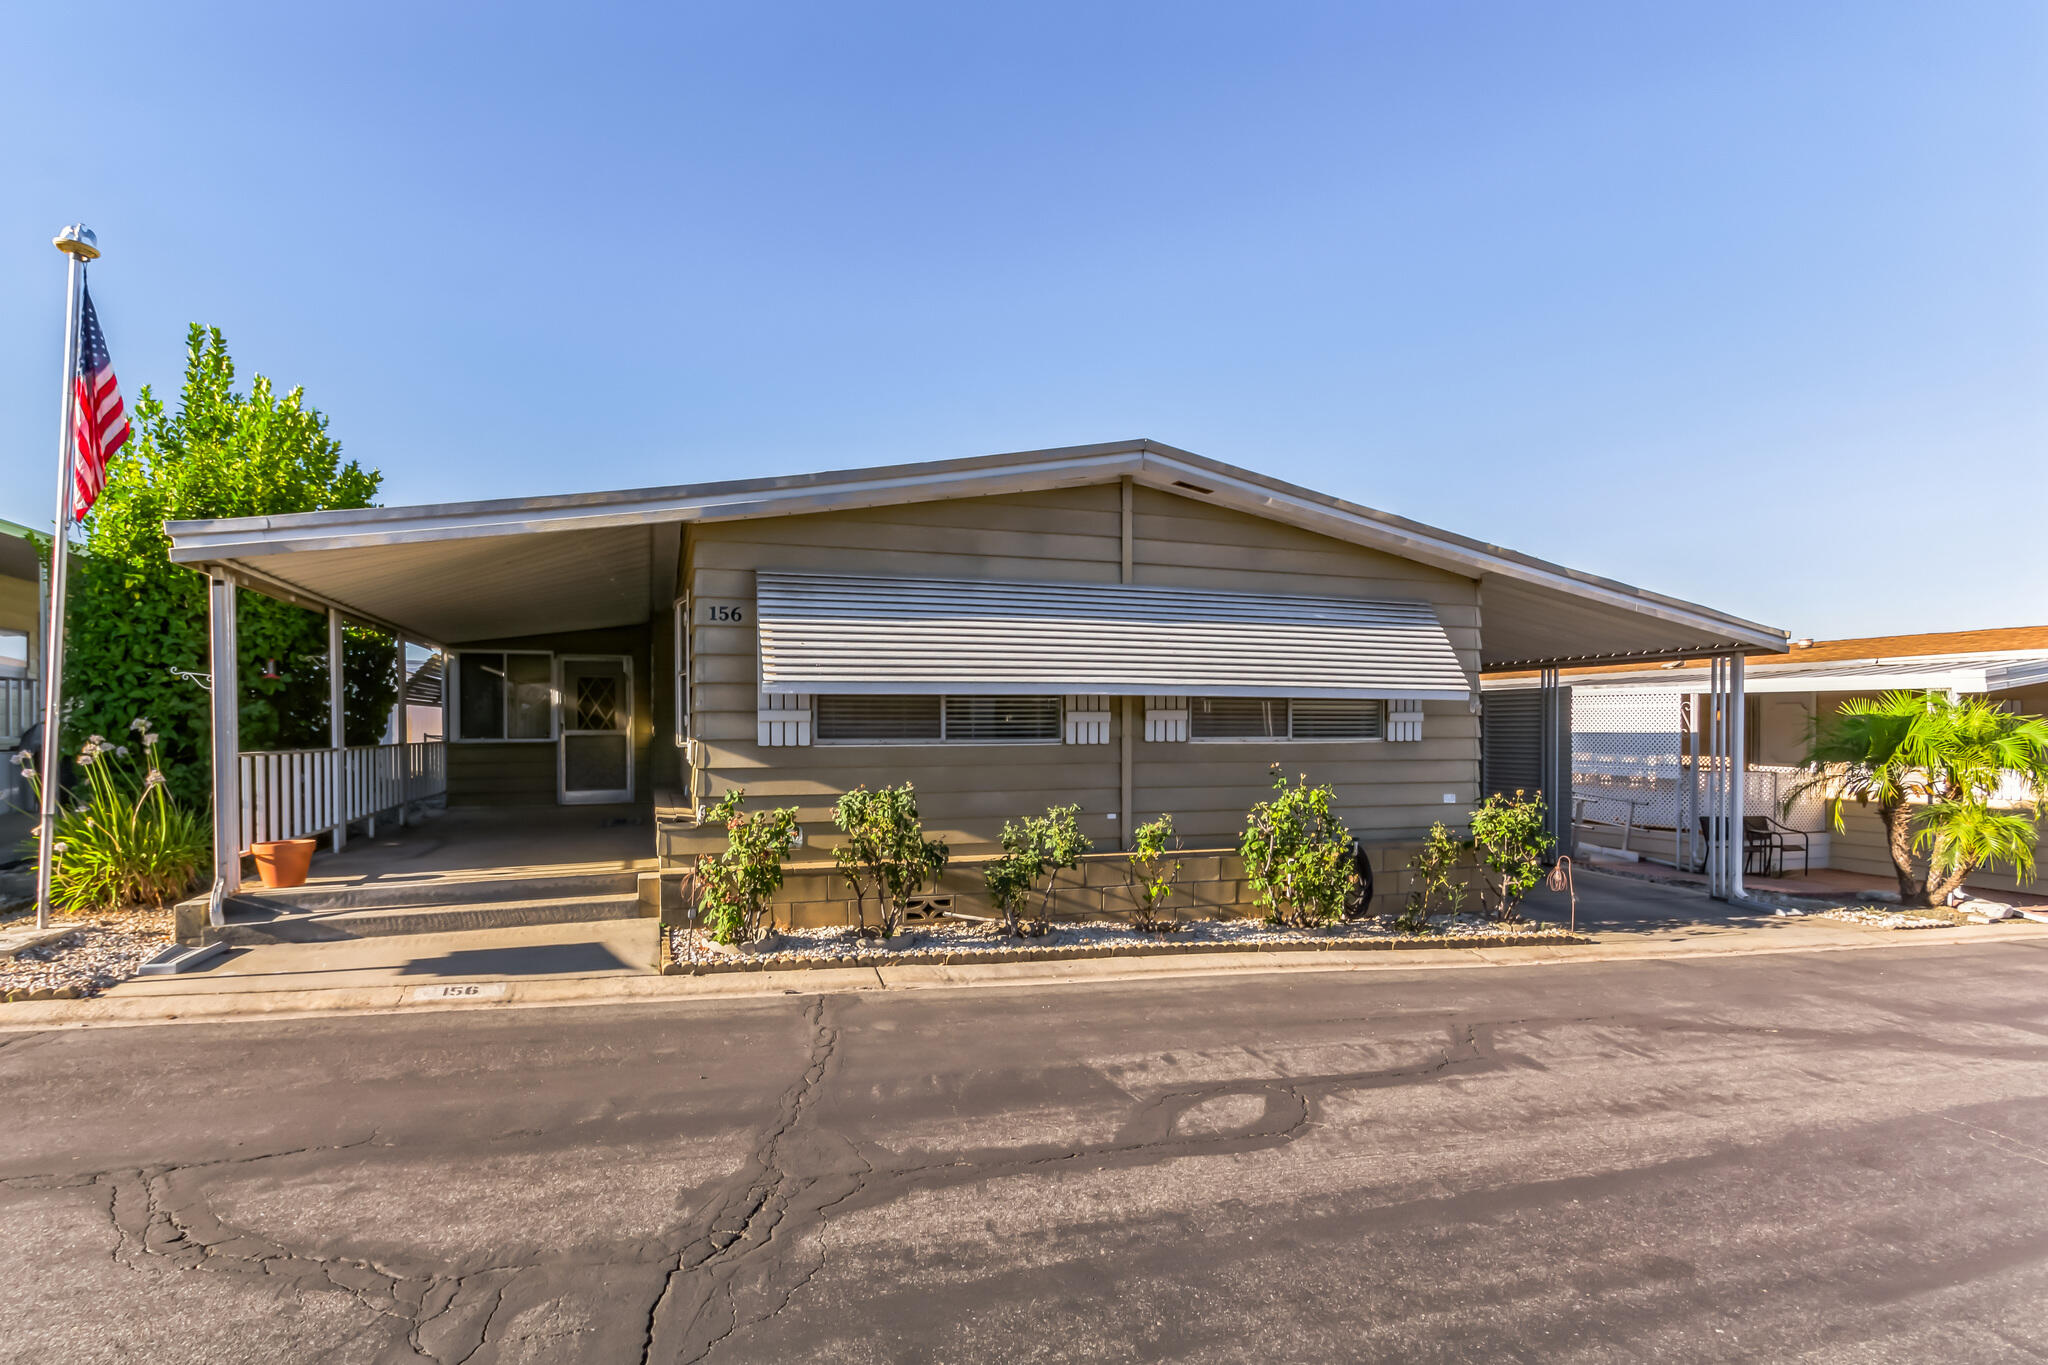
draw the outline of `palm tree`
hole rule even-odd
[[[1842,799],[1877,806],[1904,904],[1938,906],[1980,866],[2005,864],[2023,881],[2033,873],[2039,795],[2048,791],[2048,719],[2013,714],[1981,698],[1898,691],[1845,702],[1830,722],[1817,722],[1803,767],[1808,775],[1785,798],[1787,809],[1796,797],[1818,789],[1830,796],[1835,831],[1843,830]],[[2019,773],[2036,798],[2030,808],[1994,808],[1990,802],[2007,772]],[[1924,878],[1914,865],[1916,853],[1929,855]]]

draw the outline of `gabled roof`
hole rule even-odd
[[[642,620],[665,604],[677,527],[706,523],[1098,484],[1124,478],[1183,497],[1211,502],[1471,577],[1481,584],[1485,666],[1784,650],[1784,632],[1739,617],[1538,559],[1147,440],[930,462],[604,493],[170,523],[173,561],[228,569],[268,592],[341,609],[421,639],[447,642]]]
[[[1937,656],[2002,655],[2036,652],[2048,655],[2048,625],[1887,636],[1793,642],[1787,661],[1819,663],[1852,660],[1921,659]]]

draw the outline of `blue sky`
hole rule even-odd
[[[384,6],[97,5],[16,7],[1,24],[0,517],[46,526],[52,494],[63,282],[53,230],[79,216],[102,234],[94,295],[125,387],[176,388],[187,321],[223,326],[242,372],[304,385],[352,456],[383,470],[387,503],[664,484],[1145,436],[1814,636],[2048,622],[2040,533],[2048,432],[2048,6],[2016,3],[1203,5],[1168,5]]]

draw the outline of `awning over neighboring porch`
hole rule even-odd
[[[1435,613],[1427,603],[1219,592],[1131,585],[847,576],[762,572],[756,578],[762,690],[770,693],[1011,694],[1188,694],[1260,697],[1464,700],[1470,683]]]

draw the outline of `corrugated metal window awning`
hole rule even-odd
[[[1464,700],[1471,694],[1468,679],[1434,610],[1427,603],[1219,592],[1148,586],[818,575],[761,571],[756,575],[761,687],[768,692],[1007,694],[1110,693]]]

